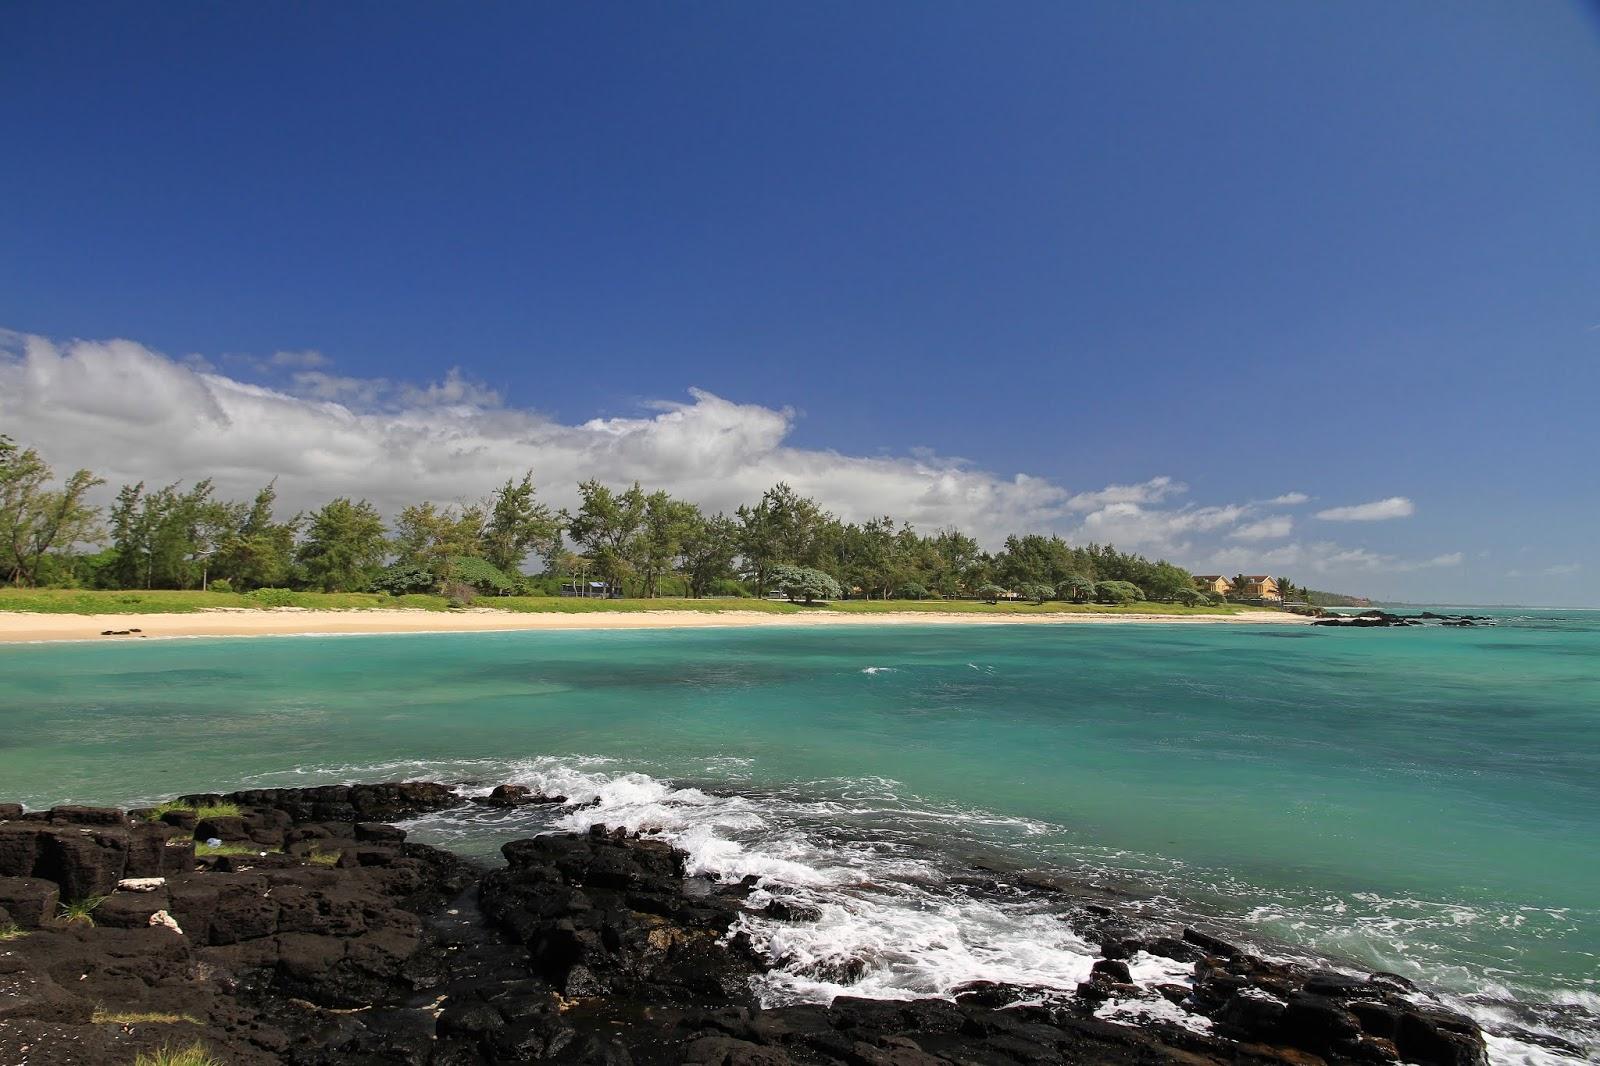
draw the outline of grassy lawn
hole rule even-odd
[[[1235,606],[1189,608],[1172,604],[1140,603],[1124,606],[1051,602],[1040,604],[1009,602],[991,604],[968,600],[851,600],[805,607],[780,601],[731,598],[592,599],[552,597],[480,597],[475,606],[516,612],[569,614],[655,610],[702,612],[747,611],[775,614],[795,614],[812,611],[860,614],[888,613],[1059,614],[1159,614],[1180,615],[1233,614],[1249,609]],[[270,603],[249,594],[161,590],[134,592],[122,591],[0,588],[0,612],[31,612],[65,614],[128,614],[189,613],[218,608],[262,608],[281,606],[320,610],[406,609],[449,611],[445,597],[428,595],[391,596],[377,593],[276,593]]]

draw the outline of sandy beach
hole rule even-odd
[[[684,611],[647,611],[572,613],[525,613],[480,609],[448,613],[416,610],[317,611],[291,608],[268,610],[219,610],[194,613],[98,614],[0,613],[0,643],[52,641],[157,639],[161,638],[550,630],[573,630],[763,626],[1147,624],[1305,624],[1307,619],[1270,610],[1233,615],[1077,614],[980,615],[951,612],[773,614],[751,611],[694,612]],[[103,636],[106,630],[140,632],[122,636]]]

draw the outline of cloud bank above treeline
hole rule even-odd
[[[1059,533],[1078,543],[1095,541],[1168,559],[1197,570],[1265,569],[1330,578],[1458,564],[1459,553],[1413,562],[1315,537],[1292,539],[1304,524],[1334,518],[1373,520],[1408,517],[1416,507],[1405,497],[1343,505],[1303,518],[1291,512],[1315,497],[1297,489],[1268,500],[1200,504],[1174,476],[1158,473],[1138,484],[1072,487],[1026,473],[1000,474],[958,458],[921,452],[897,457],[856,456],[786,444],[798,416],[791,409],[733,402],[701,388],[689,388],[687,400],[646,402],[637,417],[597,418],[576,425],[511,405],[455,369],[435,384],[343,377],[317,352],[282,352],[266,358],[228,358],[226,374],[204,357],[172,358],[131,340],[57,340],[0,331],[0,432],[39,449],[58,471],[85,466],[115,485],[143,480],[153,485],[212,477],[222,495],[244,498],[275,477],[281,502],[290,509],[314,507],[337,495],[369,499],[387,516],[422,498],[445,502],[478,499],[508,477],[531,468],[543,499],[557,506],[572,505],[581,479],[662,488],[711,510],[731,511],[782,480],[849,522],[888,514],[928,531],[954,525],[995,549],[1009,532]]]

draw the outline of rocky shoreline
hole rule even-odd
[[[735,926],[754,909],[785,923],[815,921],[818,915],[761,893],[753,879],[727,885],[685,875],[684,855],[661,840],[602,829],[513,841],[503,848],[506,866],[486,870],[438,848],[412,843],[391,823],[470,802],[445,784],[411,782],[197,795],[144,812],[73,806],[31,812],[0,803],[0,1064],[132,1064],[139,1053],[200,1043],[218,1063],[393,1063],[414,1066],[548,1062],[778,1066],[787,1062],[912,1066],[940,1063],[1406,1063],[1475,1066],[1486,1061],[1484,1038],[1474,1021],[1433,1007],[1401,977],[1336,972],[1265,960],[1195,928],[1148,932],[1107,901],[1063,893],[1062,919],[1102,954],[1074,996],[999,985],[966,986],[953,999],[880,1000],[840,997],[824,1005],[761,1006],[752,981],[773,964]],[[510,806],[562,800],[505,785],[479,802]],[[1134,1004],[1128,1025],[1096,1016],[1108,1004]]]
[[[1328,616],[1315,619],[1311,625],[1330,627],[1372,628],[1405,627],[1432,625],[1457,628],[1496,624],[1492,617],[1480,615],[1449,615],[1426,611],[1411,615],[1399,615],[1374,609],[1347,616]]]

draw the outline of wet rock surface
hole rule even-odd
[[[1376,628],[1413,627],[1427,625],[1460,628],[1496,624],[1490,616],[1462,615],[1447,615],[1426,611],[1413,615],[1399,615],[1379,610],[1367,610],[1354,615],[1319,617],[1310,624],[1323,627]]]
[[[987,984],[964,987],[952,998],[893,1001],[839,997],[830,1004],[761,1008],[752,983],[768,965],[732,927],[747,912],[782,921],[817,921],[817,913],[772,901],[752,883],[721,885],[685,876],[684,855],[661,841],[602,830],[513,841],[504,847],[505,867],[486,871],[439,849],[409,843],[390,821],[465,803],[449,788],[426,782],[188,796],[192,804],[239,808],[198,819],[135,817],[105,808],[0,809],[0,927],[17,930],[0,944],[0,1063],[131,1063],[138,1052],[201,1041],[224,1063],[364,1064],[639,1063],[762,1066],[801,1063],[907,1066],[943,1063],[1407,1063],[1477,1066],[1485,1061],[1484,1039],[1472,1021],[1426,1005],[1403,978],[1319,970],[1269,961],[1197,928],[1143,936],[1106,902],[1084,901],[1062,917],[1104,953],[1075,995]],[[496,791],[506,805],[541,801],[509,789]],[[1170,980],[1137,982],[1155,961]],[[195,855],[200,832],[226,843]],[[1096,1015],[1126,1007],[1119,1022]]]

